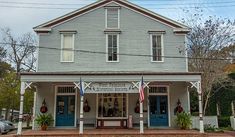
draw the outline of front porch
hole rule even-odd
[[[46,100],[48,109],[48,113],[52,114],[55,120],[53,126],[54,127],[62,126],[80,127],[80,133],[83,133],[84,125],[90,124],[95,128],[100,128],[111,127],[111,129],[120,127],[129,128],[128,121],[130,114],[133,119],[132,124],[140,129],[138,133],[139,134],[144,132],[144,126],[154,128],[161,126],[170,128],[175,127],[174,121],[175,115],[174,111],[178,100],[182,101],[182,106],[187,113],[190,109],[188,90],[188,87],[191,86],[197,89],[199,97],[200,111],[200,132],[203,133],[203,127],[201,103],[201,93],[200,84],[201,78],[200,73],[190,73],[186,72],[170,73],[144,72],[88,72],[66,73],[61,73],[38,72],[34,73],[24,73],[21,78],[22,82],[21,93],[21,106],[23,105],[23,96],[26,88],[30,86],[31,82],[36,88],[34,106],[34,119],[39,112],[43,100]],[[140,76],[144,76],[145,92],[145,101],[137,105],[140,107],[139,112],[135,112],[139,95],[138,91]],[[79,91],[80,83],[77,81],[82,77],[85,87],[85,92],[84,96],[79,96]],[[89,103],[90,107],[88,112],[84,111],[83,102],[85,105]],[[21,134],[21,120],[18,127],[18,134]],[[33,124],[33,130],[37,129],[37,125]],[[71,118],[69,123],[64,124],[68,121],[68,116]],[[112,110],[109,114],[109,107]],[[21,113],[24,110],[21,107]]]

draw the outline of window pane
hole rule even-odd
[[[98,117],[126,117],[126,101],[126,97],[120,96],[116,93],[109,93],[107,94],[99,94],[98,97]]]
[[[118,9],[116,8],[112,9],[107,9],[107,27],[110,28],[118,28]]]
[[[72,48],[72,35],[64,35],[63,46],[63,48]]]
[[[73,51],[63,50],[62,54],[63,56],[62,62],[63,61],[72,61],[73,57]]]
[[[161,48],[161,36],[157,36],[157,47]]]
[[[108,47],[112,47],[112,35],[108,35]]]
[[[117,61],[118,57],[117,59],[118,56],[117,55],[117,44],[118,46],[117,39],[117,35],[108,35],[108,61]]]
[[[152,35],[152,52],[153,56],[152,54],[152,60],[155,61],[162,61],[162,49],[161,40],[161,36],[159,35]]]
[[[113,47],[117,47],[117,35],[113,35]]]
[[[153,43],[152,47],[156,47],[156,36],[154,34],[152,37],[152,45]]]
[[[73,61],[73,57],[74,53],[73,48],[73,35],[71,34],[67,34],[65,35],[64,33],[63,37],[62,54],[62,61]]]

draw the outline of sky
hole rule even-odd
[[[50,0],[0,0],[0,28],[9,27],[16,36],[21,35],[28,32],[33,32],[32,28],[36,26],[46,22],[57,17],[61,16],[74,10],[78,9],[97,0],[58,0],[54,1]],[[138,5],[153,11],[159,14],[175,20],[177,21],[186,16],[184,10],[192,13],[196,11],[194,7],[198,7],[203,11],[203,15],[205,18],[209,16],[215,16],[223,18],[228,18],[234,21],[235,17],[235,0],[128,0]]]

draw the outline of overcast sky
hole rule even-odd
[[[16,35],[19,35],[28,32],[33,32],[32,28],[40,24],[60,16],[93,2],[97,0],[58,0],[54,1],[50,0],[0,0],[0,28],[7,27],[11,28]],[[215,15],[219,17],[225,18],[229,18],[233,20],[235,19],[235,0],[129,0],[132,2],[156,12],[160,14],[175,20],[178,20],[185,16],[185,15],[182,9],[187,9],[185,10],[193,11],[195,6],[203,9],[205,17]]]

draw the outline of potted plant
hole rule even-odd
[[[37,124],[41,126],[41,130],[47,130],[47,127],[51,125],[53,122],[54,121],[52,115],[50,114],[41,114],[37,115],[37,118],[35,120]]]
[[[190,114],[185,112],[183,112],[175,114],[177,115],[176,122],[177,126],[181,128],[182,129],[189,129],[192,124],[191,117],[191,115]]]

